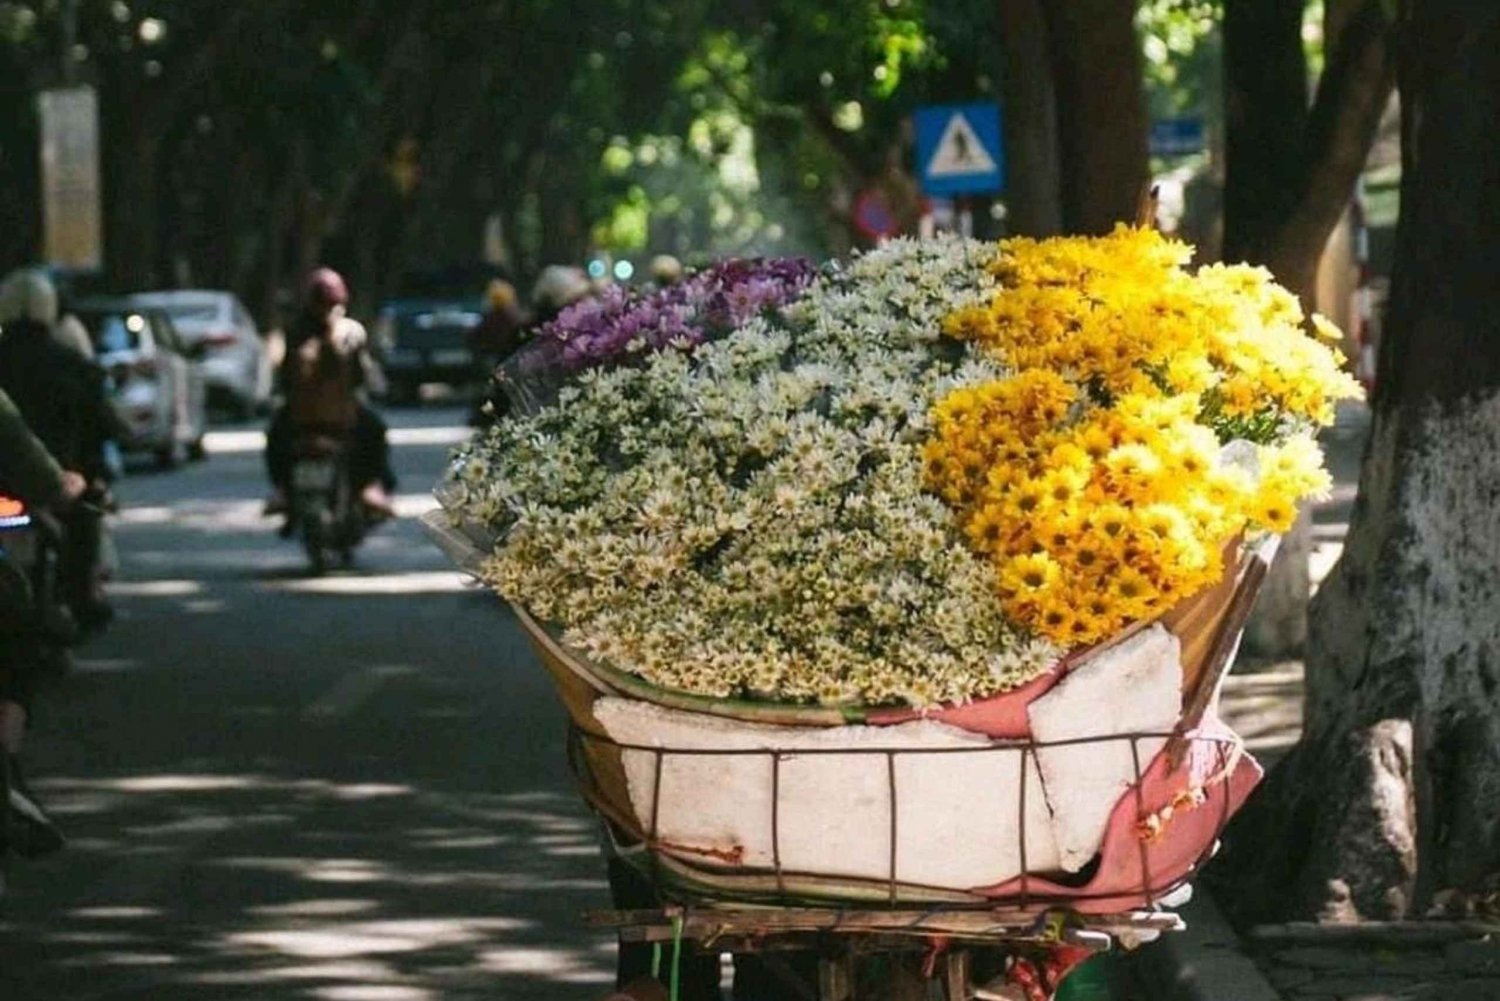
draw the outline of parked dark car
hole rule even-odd
[[[502,276],[494,269],[479,267],[458,267],[410,274],[402,282],[399,295],[382,304],[374,326],[373,340],[389,385],[389,398],[394,402],[415,402],[423,383],[442,383],[460,387],[477,381],[480,373],[469,341],[472,330],[481,322],[485,306],[483,293],[489,280]]]

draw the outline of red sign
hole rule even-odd
[[[854,202],[852,217],[854,226],[858,232],[871,241],[876,241],[897,235],[900,231],[899,220],[880,189],[870,188],[859,193]]]

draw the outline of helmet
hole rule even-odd
[[[533,302],[538,308],[558,311],[591,294],[592,287],[587,277],[580,268],[560,265],[550,265],[543,269],[534,287],[532,295]]]
[[[516,304],[517,296],[515,288],[510,282],[498,278],[490,281],[486,288],[486,300],[490,309],[497,311],[510,308]]]
[[[654,281],[661,285],[673,284],[682,278],[684,269],[680,260],[674,256],[667,254],[661,254],[652,258],[649,266],[651,275]]]
[[[327,267],[320,267],[309,274],[304,287],[304,297],[309,304],[326,308],[336,305],[347,305],[349,301],[349,293],[344,278],[336,271]]]
[[[34,269],[21,269],[11,273],[0,284],[0,325],[28,321],[50,326],[56,322],[59,314],[58,296],[55,286],[45,273]]]

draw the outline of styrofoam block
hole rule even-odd
[[[929,720],[884,727],[801,728],[747,723],[669,709],[633,700],[604,697],[594,704],[594,714],[612,738],[623,743],[682,749],[756,749],[781,751],[777,841],[783,870],[881,880],[890,876],[890,768],[885,754],[805,753],[861,747],[899,750],[893,758],[896,793],[896,879],[954,890],[989,885],[1020,874],[1020,750],[991,748],[985,738]],[[698,755],[663,752],[656,836],[679,853],[709,862],[771,869],[773,865],[771,758],[760,755]],[[1027,869],[1056,869],[1058,859],[1036,762],[1029,760],[1025,826]],[[656,756],[650,751],[626,751],[622,755],[633,807],[643,828],[650,827]],[[919,753],[936,748],[975,749],[965,753]]]
[[[1180,716],[1182,673],[1179,638],[1155,624],[1111,648],[1105,649],[1070,672],[1054,689],[1031,704],[1028,710],[1034,739],[1040,744],[1074,738],[1171,731]],[[1136,765],[1127,739],[1038,748],[1037,756],[1052,816],[1054,838],[1063,870],[1076,871],[1088,863],[1101,846],[1112,809],[1119,798],[1136,780]],[[1165,738],[1143,738],[1136,743],[1142,774],[1165,743]]]

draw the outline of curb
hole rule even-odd
[[[1207,894],[1198,886],[1192,901],[1179,911],[1187,926],[1183,932],[1165,934],[1157,941],[1138,950],[1130,959],[1138,980],[1152,1001],[1281,1001],[1281,997],[1241,946],[1239,937]]]

